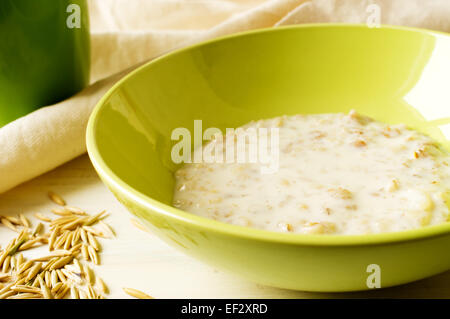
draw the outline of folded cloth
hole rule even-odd
[[[260,28],[303,23],[326,22],[377,23],[420,27],[450,32],[450,1],[446,0],[246,0],[210,0],[206,1],[184,0],[163,1],[159,0],[89,0],[91,26],[92,70],[91,85],[76,95],[60,103],[40,109],[7,125],[0,129],[0,193],[52,169],[86,152],[85,139],[85,131],[87,122],[92,109],[105,92],[118,80],[141,63],[170,50],[226,34]]]

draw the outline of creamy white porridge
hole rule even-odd
[[[287,116],[248,123],[245,127],[279,128],[279,156],[278,169],[270,174],[261,174],[261,163],[185,163],[175,174],[176,178],[173,205],[188,212],[223,222],[273,231],[314,234],[364,234],[400,231],[449,221],[450,157],[430,138],[403,125],[388,125],[360,115],[352,111],[348,114],[328,114]],[[224,140],[218,139],[212,141],[218,149],[224,150],[226,139],[235,138],[242,132],[238,131],[234,134],[228,134]]]

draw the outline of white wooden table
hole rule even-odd
[[[131,215],[118,202],[98,178],[87,156],[84,155],[40,177],[26,183],[0,196],[0,213],[4,215],[22,213],[34,221],[33,213],[38,212],[48,213],[54,205],[48,199],[46,194],[50,189],[65,197],[69,205],[80,207],[92,213],[105,209],[111,214],[106,220],[116,230],[117,238],[109,240],[102,240],[101,265],[94,268],[96,273],[104,279],[111,292],[108,298],[127,298],[121,287],[129,287],[139,289],[157,298],[350,298],[359,297],[390,298],[394,297],[405,298],[450,298],[450,272],[411,284],[398,287],[357,293],[329,294],[300,292],[277,289],[254,284],[239,277],[216,270],[193,259],[168,246],[154,235],[140,230],[130,223]],[[0,243],[4,244],[15,233],[4,227],[0,227]]]

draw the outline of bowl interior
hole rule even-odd
[[[177,141],[171,140],[172,131],[178,127],[188,128],[194,141],[194,120],[202,120],[203,130],[209,127],[235,128],[252,120],[302,113],[347,112],[352,109],[389,123],[404,123],[437,139],[446,148],[450,148],[450,91],[447,86],[450,81],[450,37],[442,34],[404,28],[385,27],[371,29],[364,26],[340,25],[319,25],[283,28],[253,32],[209,42],[173,53],[156,60],[134,72],[119,83],[103,99],[95,111],[90,126],[90,143],[110,170],[127,184],[144,194],[166,204],[171,204],[174,181],[173,173],[177,166],[171,159],[171,148]]]

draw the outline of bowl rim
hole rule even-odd
[[[132,77],[164,59],[205,45],[239,37],[256,34],[275,32],[292,29],[315,28],[349,28],[387,30],[397,30],[425,34],[433,36],[446,37],[450,42],[450,34],[444,32],[412,27],[385,25],[375,28],[370,28],[364,24],[338,23],[310,23],[308,24],[294,25],[271,28],[262,28],[219,37],[182,48],[160,56],[141,65],[123,77],[110,88],[97,103],[90,116],[87,127],[86,136],[87,152],[94,167],[104,182],[114,189],[119,191],[126,197],[144,207],[157,213],[202,230],[247,239],[296,245],[323,246],[348,246],[377,245],[426,239],[450,234],[450,222],[405,231],[357,235],[317,235],[277,232],[229,224],[189,213],[158,201],[140,192],[129,185],[111,170],[104,160],[98,149],[95,137],[96,128],[99,120],[99,115],[104,106],[107,99],[125,82]]]

